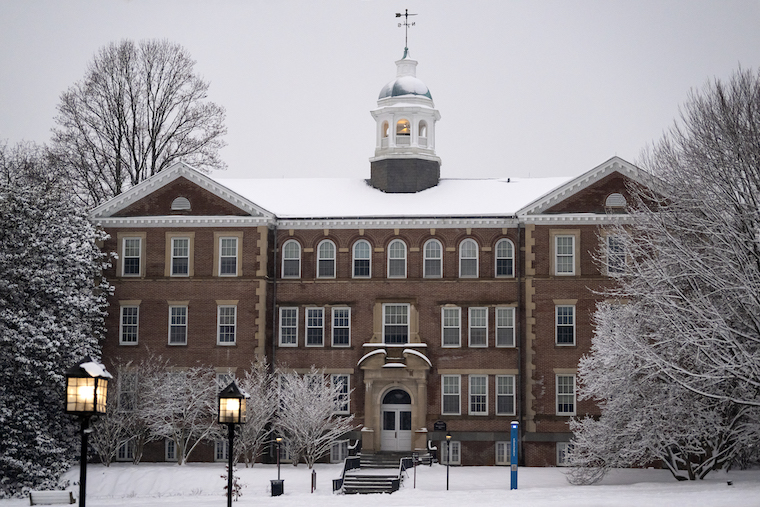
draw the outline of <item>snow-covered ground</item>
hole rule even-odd
[[[520,468],[519,473],[519,490],[510,490],[509,469],[505,467],[450,467],[450,490],[446,491],[446,466],[417,467],[416,489],[412,470],[399,491],[390,495],[336,495],[332,493],[332,479],[340,477],[341,465],[316,465],[317,490],[310,494],[311,474],[305,466],[283,465],[281,470],[285,494],[279,497],[270,497],[270,479],[276,479],[276,466],[258,464],[253,468],[238,470],[240,479],[246,486],[236,506],[307,506],[311,507],[374,506],[397,506],[438,507],[452,505],[475,505],[479,507],[558,506],[567,507],[676,506],[743,507],[760,506],[760,471],[710,474],[706,480],[695,482],[677,482],[665,470],[615,470],[598,485],[581,487],[568,484],[560,468]],[[221,462],[178,466],[161,464],[114,464],[109,469],[95,464],[88,466],[88,506],[162,507],[167,506],[198,507],[221,507],[227,504],[222,490],[227,481],[221,477],[225,469]],[[28,499],[0,500],[0,507],[28,506]],[[78,480],[78,468],[66,473],[65,478],[73,483]],[[72,485],[75,495],[79,488]]]

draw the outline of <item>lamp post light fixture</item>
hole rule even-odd
[[[228,425],[228,466],[227,503],[228,507],[232,507],[233,460],[234,450],[233,444],[234,440],[234,429],[236,424],[243,424],[246,420],[246,401],[245,396],[239,389],[234,381],[221,391],[218,396],[218,423]]]
[[[446,475],[447,480],[446,481],[446,486],[447,492],[449,489],[449,472],[451,457],[451,444],[450,446],[452,435],[447,431],[446,438],[447,465],[446,463],[447,468]]]
[[[106,407],[108,383],[112,377],[102,364],[95,362],[91,357],[87,357],[69,369],[65,372],[66,382],[66,391],[65,412],[79,417],[81,424],[80,480],[79,485],[79,507],[85,507],[86,499],[86,480],[87,446],[88,436],[91,431],[89,424],[91,417],[106,412]]]
[[[279,496],[283,494],[284,490],[284,481],[281,480],[280,471],[280,462],[281,446],[283,442],[283,437],[276,437],[275,440],[276,444],[277,462],[277,480],[271,480],[271,496]]]

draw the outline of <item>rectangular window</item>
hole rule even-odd
[[[384,343],[389,344],[404,344],[409,342],[409,304],[383,304],[383,331]]]
[[[569,442],[557,442],[556,447],[556,454],[557,452],[556,461],[556,466],[569,466],[568,457],[568,453],[572,451],[572,444]]]
[[[174,440],[170,439],[165,439],[165,461],[172,462],[177,461],[176,446]]]
[[[507,308],[496,308],[496,347],[515,347],[515,309],[511,307]]]
[[[574,254],[575,248],[575,236],[559,236],[555,236],[555,274],[560,275],[575,275],[575,258]]]
[[[606,238],[607,247],[606,251],[607,271],[607,275],[615,275],[623,273],[624,271],[626,260],[625,249],[623,241],[621,237],[616,235],[608,235]]]
[[[498,466],[507,466],[511,464],[511,445],[509,441],[496,441],[495,444],[495,464]]]
[[[297,346],[298,342],[298,308],[280,308],[279,339],[279,346]]]
[[[514,389],[515,377],[512,375],[496,375],[496,411],[497,415],[515,415],[515,396]]]
[[[123,238],[123,253],[122,257],[123,267],[123,276],[140,276],[141,272],[141,238],[137,237],[138,238]]]
[[[460,397],[460,375],[442,375],[442,414],[449,415],[459,415],[461,412]]]
[[[575,407],[575,375],[556,375],[556,392],[557,414],[564,416],[575,415],[576,412]]]
[[[339,385],[340,387],[336,401],[335,413],[340,414],[350,414],[350,382],[349,375],[345,374],[333,374],[331,377],[332,386]]]
[[[469,410],[469,415],[487,415],[488,411],[488,396],[487,381],[488,377],[484,375],[469,375],[469,395],[470,399]]]
[[[306,346],[324,346],[324,308],[306,308]]]
[[[461,443],[458,441],[449,441],[451,442],[441,441],[442,457],[442,461],[439,462],[442,464],[451,464],[456,465],[461,464]]]
[[[121,413],[127,413],[135,411],[137,391],[137,374],[133,372],[123,372],[117,377],[118,395],[118,406],[117,411]]]
[[[218,308],[218,339],[217,343],[220,345],[234,345],[236,341],[236,306],[219,305]]]
[[[125,345],[136,345],[138,341],[139,306],[120,306],[120,344]]]
[[[469,347],[487,347],[488,325],[487,321],[488,309],[486,308],[470,308],[469,311],[468,321],[469,325]]]
[[[134,457],[134,442],[131,440],[120,445],[117,451],[116,457],[116,461],[133,461]]]
[[[453,308],[444,307],[442,310],[442,347],[461,347],[461,309],[457,307]]]
[[[189,276],[189,238],[172,238],[171,243],[172,252],[171,261],[171,276]]]
[[[228,440],[223,439],[219,440],[214,440],[215,446],[215,461],[228,461]]]
[[[558,305],[555,307],[556,315],[556,345],[575,345],[575,318],[574,320],[575,307],[571,305]]]
[[[342,463],[348,456],[348,440],[334,442],[331,446],[330,455],[330,463]]]
[[[169,309],[170,318],[169,327],[169,345],[185,345],[187,342],[187,316],[188,310],[186,306],[170,306]]]
[[[220,276],[237,276],[237,270],[238,242],[238,238],[234,237],[220,238],[219,273]]]
[[[346,346],[350,346],[350,329],[351,323],[350,319],[351,311],[350,307],[334,307],[332,310],[332,345],[340,347]]]

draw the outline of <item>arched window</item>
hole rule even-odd
[[[301,246],[296,240],[289,240],[283,245],[282,264],[282,278],[300,278],[301,258]]]
[[[396,136],[411,136],[411,130],[410,123],[407,119],[402,119],[397,122],[396,127]]]
[[[381,133],[382,138],[387,138],[389,134],[389,125],[387,121],[382,122]]]
[[[618,193],[611,193],[606,199],[605,203],[605,207],[612,208],[624,208],[627,203],[625,198],[622,194]]]
[[[427,136],[427,123],[424,121],[420,121],[418,128],[418,136],[421,138],[426,138]]]
[[[173,200],[171,207],[171,211],[185,211],[191,209],[191,205],[189,200],[185,197],[178,197]]]
[[[443,250],[441,244],[438,240],[432,239],[426,242],[424,246],[424,272],[423,276],[426,278],[442,278],[442,254]]]
[[[329,240],[323,240],[318,247],[318,255],[317,278],[335,278],[336,247],[334,243]]]
[[[465,239],[460,245],[459,249],[460,267],[460,277],[478,277],[478,245],[473,239]]]
[[[371,247],[368,241],[364,240],[355,241],[353,248],[353,278],[371,278]]]
[[[497,242],[495,250],[496,250],[496,277],[514,277],[514,250],[513,243],[507,239],[502,239]]]
[[[391,242],[388,247],[388,272],[387,276],[390,278],[406,278],[406,246],[404,242],[398,239]]]

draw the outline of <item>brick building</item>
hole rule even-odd
[[[613,238],[601,236],[600,226],[624,219],[628,180],[640,181],[639,169],[616,157],[576,178],[441,179],[435,147],[435,126],[440,117],[427,87],[416,76],[416,62],[406,55],[397,62],[397,77],[381,90],[376,111],[376,148],[367,180],[366,169],[357,168],[357,179],[265,179],[233,180],[206,176],[181,163],[167,169],[94,210],[91,217],[112,236],[103,247],[119,256],[108,277],[114,285],[104,360],[139,358],[149,348],[181,367],[210,363],[221,373],[245,370],[256,356],[301,372],[315,365],[346,385],[350,395],[341,411],[355,414],[362,429],[350,437],[361,440],[363,451],[421,450],[451,434],[450,462],[474,465],[505,464],[509,462],[509,430],[512,420],[520,421],[522,462],[530,466],[560,465],[569,438],[568,422],[571,416],[596,412],[592,404],[576,402],[576,370],[580,357],[590,349],[596,289],[612,282],[606,271],[624,260]],[[599,251],[610,267],[601,269],[593,259]]]

